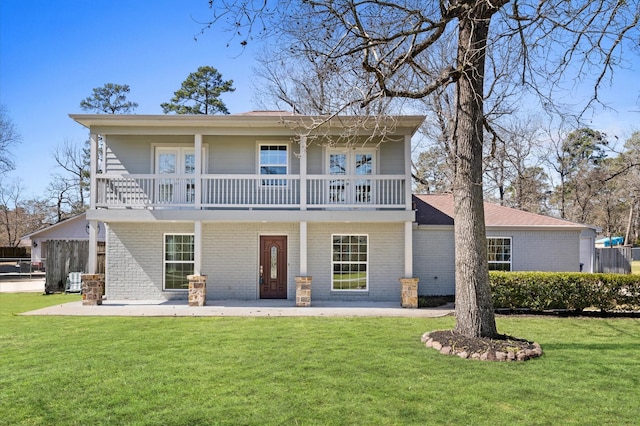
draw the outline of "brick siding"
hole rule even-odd
[[[487,237],[512,237],[512,271],[520,271],[579,272],[579,250],[580,231],[503,231],[487,230]],[[413,231],[413,252],[414,276],[420,278],[418,291],[420,295],[455,295],[455,267],[454,259],[455,251],[453,227],[421,227]]]
[[[404,271],[404,227],[403,223],[391,224],[344,224],[328,223],[324,224],[308,223],[308,275],[312,276],[312,300],[351,300],[400,301],[400,288],[398,282]],[[203,228],[203,254],[201,274],[207,275],[207,299],[258,299],[259,235],[286,235],[288,239],[288,300],[295,300],[295,276],[299,274],[299,223],[204,223]],[[163,291],[163,233],[193,233],[193,225],[189,223],[159,223],[112,223],[108,228],[106,294],[112,300],[125,299],[154,300],[187,298],[187,291]],[[355,234],[367,234],[369,238],[369,291],[357,292],[331,292],[331,237],[332,233]]]

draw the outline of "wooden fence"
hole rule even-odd
[[[0,247],[0,258],[24,258],[29,257],[29,253],[26,247]]]
[[[51,293],[63,291],[65,286],[67,277],[70,272],[87,272],[88,266],[89,242],[77,240],[49,240],[46,246],[46,272],[45,293]],[[105,248],[104,243],[98,243],[97,273],[104,273],[105,263]]]
[[[596,258],[596,267],[595,272],[629,274],[631,273],[631,269],[632,251],[631,247],[614,247],[612,248],[596,248],[595,252]]]

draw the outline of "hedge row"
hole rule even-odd
[[[580,273],[526,272],[504,272],[490,271],[490,278],[494,307],[512,309],[524,308],[539,311],[554,309],[563,309],[580,311],[590,307],[597,308],[602,311],[625,310],[640,310],[640,275],[602,274]]]

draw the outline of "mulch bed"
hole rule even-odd
[[[422,337],[422,341],[426,346],[437,350],[441,353],[447,355],[454,355],[466,359],[471,359],[493,361],[524,361],[541,356],[543,352],[539,344],[505,335],[500,335],[494,338],[473,338],[462,335],[452,330],[439,330],[425,333]]]

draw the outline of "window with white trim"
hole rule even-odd
[[[189,176],[195,174],[195,152],[193,147],[183,147],[157,146],[155,149],[155,172],[164,176],[157,178],[156,199],[159,204],[192,204],[195,200],[195,180]],[[201,170],[206,172],[206,149],[203,145],[202,152],[202,164]]]
[[[194,271],[194,234],[164,234],[164,290],[188,290],[188,275],[193,275]]]
[[[288,145],[284,144],[277,144],[271,145],[261,144],[259,147],[259,171],[260,175],[288,175],[288,165],[289,167]],[[262,185],[271,186],[275,185],[280,186],[286,185],[286,179],[262,179]]]
[[[328,201],[333,204],[370,204],[374,202],[373,196],[374,192],[373,187],[373,181],[367,177],[375,174],[375,151],[371,149],[359,149],[329,148],[327,152],[328,157],[327,162],[328,168],[327,173],[337,178],[329,180],[328,191]]]
[[[512,256],[511,241],[511,237],[487,237],[487,246],[488,268],[490,270],[505,271],[511,271],[511,260]]]
[[[368,289],[368,235],[332,235],[332,290],[347,291]]]

